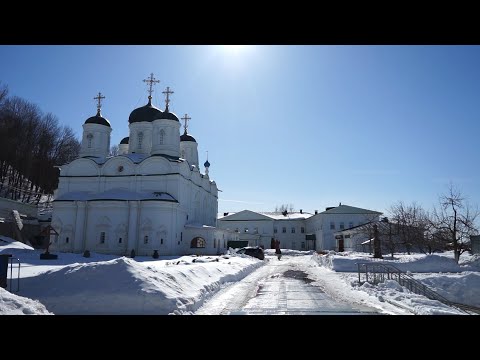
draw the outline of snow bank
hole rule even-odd
[[[254,258],[219,256],[221,257],[190,257],[191,262],[169,262],[169,266],[163,261],[138,262],[132,259],[123,257],[112,260],[82,264],[76,263],[42,273],[34,277],[22,279],[22,294],[40,300],[48,309],[56,314],[159,314],[180,313],[195,311],[211,293],[216,292],[222,283],[239,280],[264,263]],[[210,262],[200,262],[208,258],[213,260]]]
[[[381,302],[387,302],[398,307],[410,310],[412,312],[417,315],[457,315],[466,314],[461,311],[446,305],[436,300],[431,300],[423,296],[413,293],[399,285],[395,280],[387,280],[386,281],[375,286],[368,283],[364,283],[359,287],[357,282],[358,289],[376,297]]]
[[[480,307],[480,274],[476,272],[469,272],[462,274],[424,275],[424,277],[418,280],[433,290],[451,301],[465,304],[473,306]]]
[[[314,255],[314,260],[319,264],[339,272],[354,272],[358,271],[357,264],[361,262],[377,263],[381,262],[393,265],[402,271],[408,271],[417,273],[428,272],[461,272],[473,268],[470,262],[460,265],[455,262],[454,258],[444,254],[441,255],[437,254],[426,255],[422,254],[404,255],[397,255],[393,260],[386,257],[383,259],[375,259],[370,255],[362,253],[347,252],[341,253],[331,251],[324,255],[316,253]]]
[[[314,250],[306,251],[295,250],[287,249],[281,249],[281,251],[282,255],[293,256],[300,256],[311,255],[315,254],[315,251]],[[276,256],[275,251],[275,249],[265,249],[264,252],[267,255]]]
[[[0,287],[0,315],[53,315],[40,302],[13,294]]]

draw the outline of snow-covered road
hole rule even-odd
[[[267,257],[268,263],[240,281],[226,286],[200,308],[195,314],[293,314],[297,315],[306,314],[310,315],[335,314],[371,314],[378,313],[375,309],[356,304],[350,304],[331,297],[324,292],[317,278],[314,286],[307,274],[307,269],[310,265],[305,256],[285,256],[279,261],[274,257]]]

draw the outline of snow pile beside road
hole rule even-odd
[[[0,287],[0,315],[53,315],[38,301],[23,297],[15,295]]]
[[[218,261],[201,262],[208,257],[192,257],[188,264],[182,263],[166,266],[164,261],[152,261],[138,262],[132,259],[123,257],[107,261],[94,262],[83,264],[76,263],[41,273],[34,277],[22,279],[22,294],[40,300],[48,309],[56,314],[163,314],[189,312],[197,309],[210,294],[216,292],[222,283],[240,280],[265,262],[253,258],[220,256]]]
[[[413,255],[401,254],[395,255],[394,260],[387,257],[380,259],[374,259],[371,255],[363,253],[347,252],[338,253],[333,251],[323,254],[314,253],[314,260],[319,264],[338,272],[354,272],[358,271],[357,263],[362,263],[366,262],[373,263],[385,263],[393,265],[402,271],[408,271],[417,273],[426,272],[460,272],[472,269],[471,262],[466,262],[462,265],[457,264],[450,253],[424,255],[426,254],[411,254]]]
[[[423,274],[421,275],[415,274],[414,277],[433,290],[451,301],[478,307],[480,307],[480,274],[477,272],[467,272],[460,274],[444,274],[440,275],[436,274]]]

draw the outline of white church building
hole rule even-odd
[[[209,161],[204,162],[205,172],[201,173],[199,164],[197,143],[194,137],[187,132],[190,118],[185,113],[184,133],[180,135],[180,122],[177,116],[169,110],[169,95],[174,93],[168,88],[163,92],[166,96],[166,105],[163,111],[152,104],[153,84],[160,82],[152,75],[144,81],[149,85],[148,103],[132,111],[129,117],[129,136],[124,138],[119,145],[118,155],[109,157],[111,124],[101,113],[101,100],[105,97],[100,94],[94,99],[98,100],[97,114],[85,120],[79,157],[68,164],[61,165],[59,183],[53,204],[52,226],[59,234],[52,247],[60,251],[80,253],[86,250],[101,253],[128,255],[134,250],[136,255],[152,255],[156,249],[159,255],[216,254],[224,251],[228,241],[238,240],[238,232],[216,228],[218,205],[218,189],[216,183],[209,176]]]

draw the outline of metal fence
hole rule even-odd
[[[449,300],[429,288],[409,275],[392,265],[387,263],[369,262],[364,262],[362,263],[357,263],[358,273],[358,280],[360,284],[367,282],[375,285],[386,280],[394,280],[412,292],[426,297],[433,300],[437,300],[445,304],[459,309],[467,313],[473,313],[480,314],[480,308],[464,304],[456,303]]]

